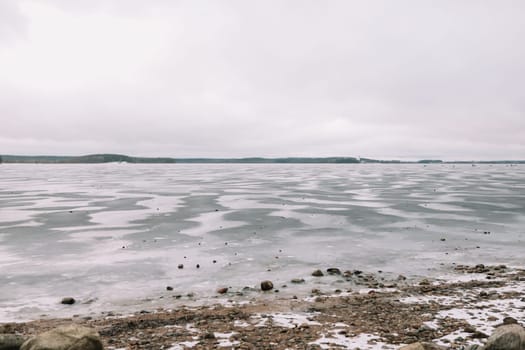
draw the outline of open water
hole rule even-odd
[[[194,302],[217,302],[216,289],[225,286],[236,292],[246,286],[255,287],[264,279],[271,279],[278,288],[288,282],[289,288],[280,288],[281,294],[305,295],[314,282],[322,288],[331,288],[341,282],[335,276],[317,279],[309,275],[316,268],[339,267],[395,275],[401,273],[410,277],[443,275],[455,263],[501,263],[523,267],[525,260],[525,166],[496,165],[344,164],[319,165],[249,164],[172,164],[32,165],[2,164],[0,168],[0,321],[92,314],[112,310],[123,312]],[[63,296],[73,296],[80,302],[72,307],[59,304]],[[306,278],[306,285],[290,287],[289,279]],[[260,297],[260,292],[244,292],[245,298]]]

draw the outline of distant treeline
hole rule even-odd
[[[9,163],[62,163],[77,163],[81,164],[98,163],[123,162],[130,163],[175,163],[175,159],[171,158],[155,158],[137,157],[115,154],[96,154],[94,155],[89,155],[74,157],[76,156],[20,156],[6,155],[0,156],[0,162]]]
[[[316,158],[304,157],[275,158],[269,158],[252,157],[248,158],[179,158],[175,159],[177,163],[304,163],[361,163],[357,158],[349,157],[320,157]]]
[[[304,164],[349,164],[366,163],[389,164],[409,164],[413,163],[430,164],[438,164],[442,163],[451,164],[524,164],[525,160],[478,161],[446,161],[430,159],[425,159],[417,161],[381,160],[366,158],[344,157],[303,157],[269,158],[254,157],[244,158],[161,158],[135,157],[125,155],[113,154],[93,154],[95,155],[75,156],[28,156],[6,155],[0,156],[0,163],[19,163],[72,164],[109,163],[113,162],[132,163],[234,163],[257,164],[257,163]]]

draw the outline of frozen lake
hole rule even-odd
[[[205,164],[173,164],[31,165],[1,164],[0,169],[0,320],[24,320],[46,315],[52,316],[71,315],[71,307],[59,305],[61,297],[72,296],[80,300],[73,313],[86,314],[109,310],[139,310],[153,305],[174,303],[173,295],[183,295],[179,302],[189,303],[192,299],[215,302],[217,287],[231,286],[234,291],[270,278],[277,287],[296,277],[311,279],[310,272],[317,268],[335,267],[413,276],[440,276],[454,263],[500,263],[523,266],[525,247],[525,165],[398,165],[332,164],[328,165],[240,164],[215,165]],[[306,294],[312,287],[294,286],[293,294]],[[327,278],[314,283],[337,283],[335,279]],[[168,284],[175,290],[165,291]],[[194,298],[185,297],[191,291]]]

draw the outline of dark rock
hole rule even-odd
[[[341,275],[341,272],[339,268],[329,268],[326,270],[328,274],[333,275]]]
[[[47,332],[38,335],[24,342],[20,349],[21,350],[103,350],[103,346],[99,334],[94,329],[72,324],[72,325],[58,327]]]
[[[265,291],[269,291],[269,290],[273,289],[273,283],[271,281],[267,280],[261,282],[261,290]]]
[[[320,277],[324,276],[323,272],[322,271],[318,269],[319,270],[316,270],[312,272],[312,276],[316,277]]]
[[[475,333],[476,331],[475,327],[471,326],[472,325],[468,325],[464,327],[464,332],[469,333]]]
[[[216,339],[216,338],[213,332],[209,332],[205,333],[202,337],[202,339],[209,340],[211,340]]]
[[[23,337],[18,335],[12,334],[0,334],[0,350],[19,350],[21,346],[24,342],[27,339]]]
[[[167,285],[166,290],[171,291],[173,290],[173,287],[172,286],[168,286]]]
[[[295,278],[291,280],[291,283],[298,284],[299,284],[305,283],[305,280],[301,278]]]
[[[223,288],[218,288],[217,291],[217,293],[222,294],[223,294],[227,293],[228,289],[228,287],[221,287]]]
[[[77,301],[74,298],[70,297],[65,297],[61,300],[61,304],[71,305],[75,303]]]
[[[477,331],[477,330],[471,334],[470,337],[470,338],[475,339],[484,339],[489,337],[488,335],[480,331]]]
[[[184,265],[182,264],[180,264],[176,267],[179,269],[183,269],[184,267]]]
[[[525,329],[517,324],[509,324],[498,327],[488,339],[484,348],[484,350],[525,350]]]
[[[504,325],[513,324],[518,324],[518,322],[515,318],[511,317],[506,317],[503,319],[503,323]]]

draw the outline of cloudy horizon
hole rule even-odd
[[[478,160],[525,159],[525,2],[519,1],[261,1],[76,0],[7,0],[0,3],[0,154],[37,155],[77,155],[103,153],[182,158],[199,157],[228,157],[349,156],[388,159],[411,159]]]

